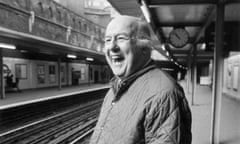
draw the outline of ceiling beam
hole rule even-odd
[[[197,54],[196,57],[196,59],[207,59],[208,60],[213,59],[213,55],[201,55]],[[187,62],[188,55],[174,55],[174,56],[178,61],[182,59],[186,60]]]
[[[121,14],[125,15],[129,15],[137,17],[139,17],[143,14],[142,13],[139,6],[139,2],[136,0],[130,0],[126,1],[118,0],[107,0],[112,6],[113,7]]]
[[[195,57],[198,59],[209,59],[207,60],[212,59],[213,59],[213,55],[211,56],[207,55],[209,56],[205,56],[201,55],[202,56],[198,55]],[[175,56],[175,58],[179,59],[177,60],[183,59],[187,60],[188,55],[187,57],[187,55],[183,56]]]
[[[180,58],[179,57],[178,62],[184,65],[187,65],[188,62],[186,58]],[[214,58],[205,59],[207,58],[204,59],[200,58],[196,58],[196,61],[199,62],[208,62]]]
[[[161,5],[179,5],[194,4],[194,5],[201,4],[215,4],[219,1],[217,0],[148,0],[147,3],[148,4],[150,8],[155,7],[157,7]]]
[[[216,7],[212,7],[211,12],[210,10],[209,15],[206,20],[204,25],[203,25],[201,29],[198,33],[195,40],[194,39],[194,43],[197,43],[201,38],[204,34],[205,33],[205,29],[209,26],[215,17],[216,11]]]
[[[225,0],[226,5],[227,4],[234,3],[240,3],[240,0]]]
[[[193,27],[200,27],[205,23],[197,22],[176,22],[178,23],[174,22],[160,22],[155,24],[162,27],[184,27],[188,26]]]
[[[184,50],[178,49],[180,50],[175,49],[174,52],[174,54],[188,54],[189,50],[190,49]]]
[[[189,53],[186,53],[190,51],[188,50],[174,50],[174,54],[186,54],[186,55]],[[208,52],[200,50],[199,51],[198,49],[197,54],[202,55],[213,55],[213,52]]]

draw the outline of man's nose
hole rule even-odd
[[[119,47],[117,42],[115,41],[117,40],[112,40],[107,47],[108,47],[109,50],[114,51],[119,51],[120,47]]]

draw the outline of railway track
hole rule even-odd
[[[102,100],[96,100],[98,101],[90,102],[84,106],[74,108],[44,119],[12,130],[4,133],[0,134],[0,142],[6,144],[48,144],[46,143],[53,144],[62,144],[69,143],[73,144],[78,143],[91,133],[96,123]]]
[[[52,99],[36,102],[23,105],[0,110],[0,134],[12,130],[10,129],[15,129],[16,127],[20,127],[24,125],[27,125],[34,122],[50,116],[55,115],[60,112],[67,110],[80,105],[83,105],[94,100],[103,99],[107,90],[108,89],[103,89],[95,91],[94,91],[78,94],[68,95],[54,99]]]

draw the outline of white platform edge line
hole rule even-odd
[[[19,102],[3,106],[0,106],[0,110],[2,110],[15,107],[19,106],[24,105],[35,103],[44,101],[49,100],[50,100],[63,97],[69,96],[77,94],[81,94],[83,93],[90,92],[103,89],[110,88],[110,86],[101,86],[103,87],[94,88],[83,90],[81,90],[77,92],[67,93],[54,96],[50,96],[42,98],[32,100],[21,102]]]

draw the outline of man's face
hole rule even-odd
[[[107,61],[111,68],[114,74],[120,77],[124,77],[128,76],[134,72],[139,66],[138,62],[137,60],[141,59],[140,49],[136,47],[136,36],[133,35],[132,31],[134,26],[133,25],[133,20],[121,18],[117,18],[110,22],[110,23],[107,28],[105,36],[105,54]]]

